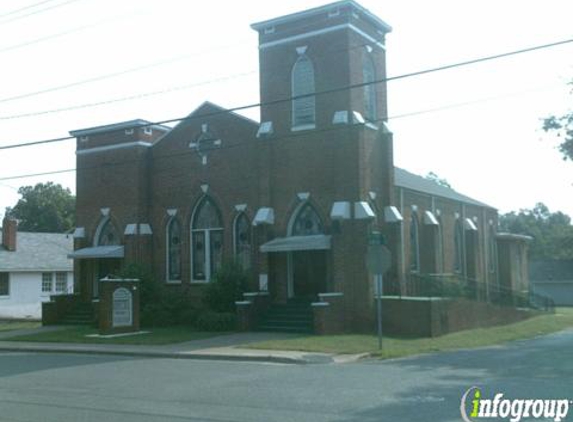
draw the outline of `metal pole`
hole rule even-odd
[[[377,320],[379,350],[383,349],[382,348],[382,288],[383,278],[382,274],[376,274],[377,296]]]

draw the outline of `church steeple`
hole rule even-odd
[[[261,115],[261,122],[273,121],[274,132],[278,134],[317,129],[324,129],[341,119],[353,120],[362,117],[368,121],[381,122],[386,118],[386,87],[384,83],[376,83],[385,78],[385,34],[391,31],[391,27],[367,10],[352,0],[345,0],[320,7],[254,24],[252,26],[259,34]],[[372,84],[352,89],[347,88],[365,82]]]

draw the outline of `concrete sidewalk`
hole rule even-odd
[[[143,357],[215,360],[262,362],[289,364],[315,364],[344,363],[353,362],[366,356],[364,355],[337,355],[325,353],[314,353],[295,351],[263,350],[245,348],[250,343],[271,340],[293,338],[293,334],[271,333],[235,333],[181,343],[166,345],[132,345],[68,343],[49,343],[10,341],[10,337],[58,330],[66,327],[40,327],[40,328],[0,332],[0,352],[32,352],[98,354]]]

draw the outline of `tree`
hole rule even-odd
[[[550,212],[547,206],[542,203],[537,203],[532,210],[522,209],[518,212],[512,212],[501,215],[499,219],[501,231],[504,231],[531,236],[533,240],[530,245],[529,251],[530,259],[573,259],[573,227],[571,224],[571,218],[562,212]]]
[[[23,231],[40,232],[64,232],[70,230],[75,225],[75,197],[71,194],[70,190],[52,182],[40,183],[34,186],[23,186],[17,191],[22,197],[13,208],[6,208],[6,215],[15,218],[19,220],[19,230]]]
[[[451,188],[450,184],[446,179],[440,178],[437,174],[433,172],[429,172],[426,176],[425,178],[433,181],[439,185],[449,188]]]
[[[555,133],[557,137],[562,138],[562,142],[559,145],[559,150],[563,155],[564,160],[573,160],[573,112],[568,113],[560,116],[553,115],[543,120],[543,131]],[[573,81],[568,84],[573,85]]]

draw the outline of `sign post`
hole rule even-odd
[[[377,306],[377,328],[379,344],[379,349],[382,349],[382,339],[383,335],[382,330],[382,305],[383,283],[383,274],[391,267],[391,253],[385,245],[384,237],[378,232],[372,232],[369,237],[369,242],[367,254],[367,264],[369,272],[374,275],[375,287]]]

